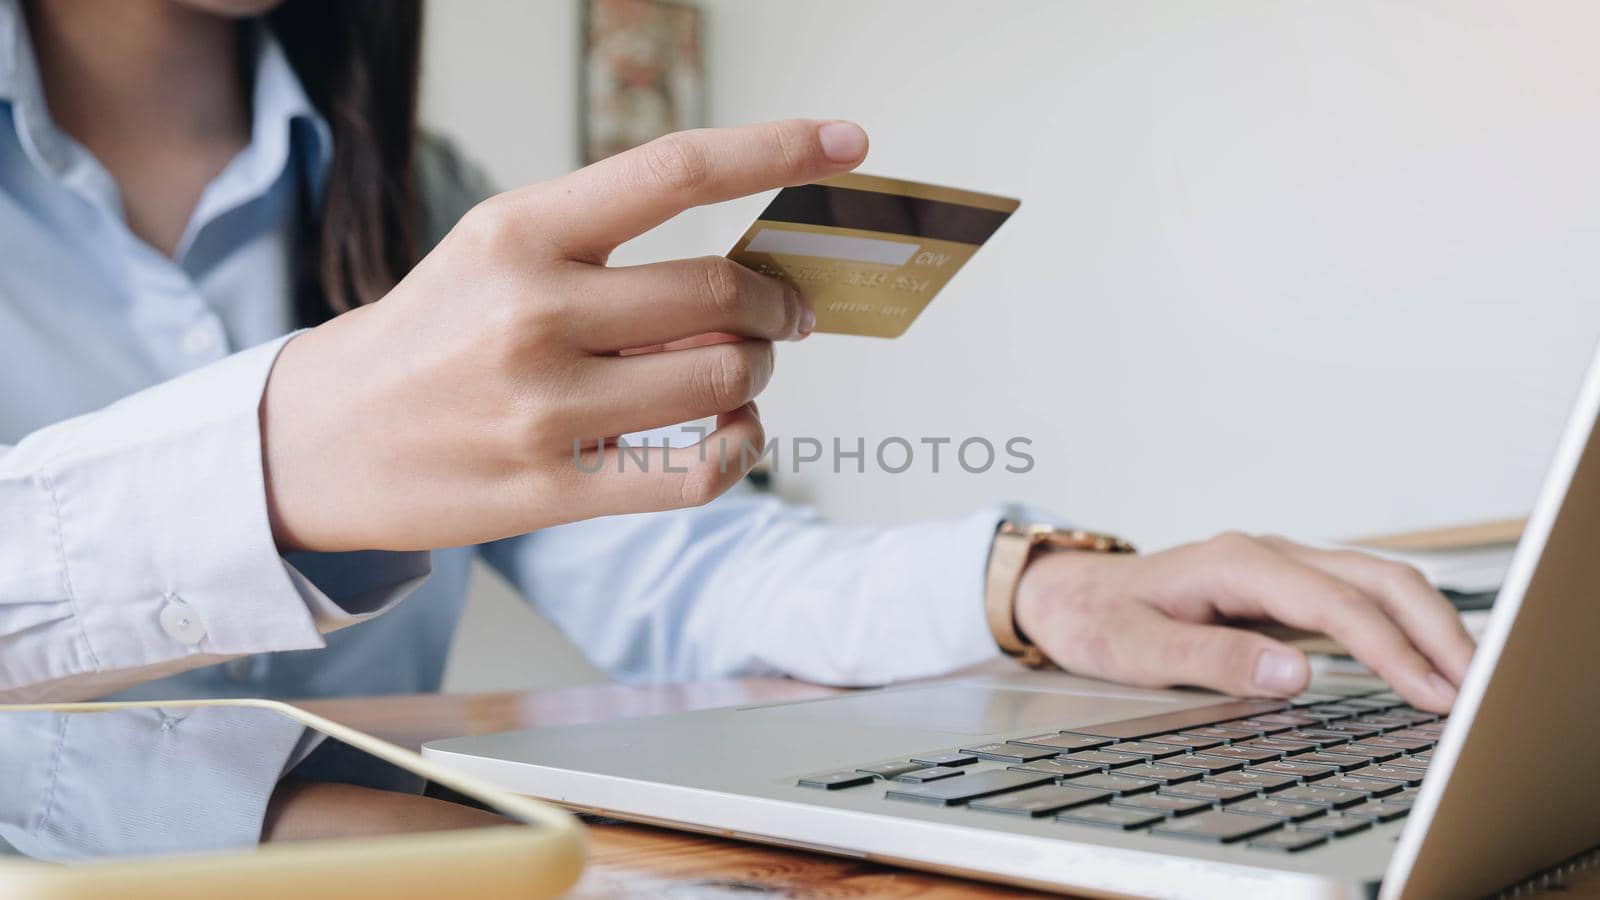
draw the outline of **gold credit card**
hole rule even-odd
[[[791,283],[814,305],[818,331],[890,338],[900,336],[947,283],[1020,205],[1018,200],[926,184],[847,173],[815,183],[782,190],[731,251],[729,258],[755,271]]]

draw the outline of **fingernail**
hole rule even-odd
[[[1257,661],[1254,673],[1254,686],[1261,694],[1282,696],[1298,692],[1305,681],[1302,658],[1297,653],[1281,650],[1268,650],[1262,652]]]
[[[1438,673],[1429,673],[1427,680],[1430,686],[1446,707],[1453,705],[1457,695],[1457,689],[1446,679]]]
[[[808,337],[815,330],[816,322],[816,315],[814,311],[808,307],[802,310],[798,325],[798,333],[800,338]]]
[[[866,133],[859,126],[849,122],[831,122],[820,127],[818,132],[819,140],[825,155],[834,163],[852,163],[860,160],[866,153],[868,141]]]

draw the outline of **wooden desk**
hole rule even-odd
[[[589,824],[590,865],[573,895],[580,898],[612,898],[646,896],[707,897],[906,898],[1037,898],[1040,894],[854,860],[774,848],[632,824],[600,821]],[[300,705],[324,716],[413,749],[427,741],[454,736],[623,718],[702,708],[825,696],[830,690],[783,679],[708,682],[660,687],[597,685],[535,692],[471,695],[431,695],[308,702]],[[1563,898],[1600,900],[1600,872],[1591,870],[1558,892]]]

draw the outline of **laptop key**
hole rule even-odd
[[[1402,805],[1408,808],[1414,803],[1418,792],[1416,788],[1403,788],[1400,792],[1392,796],[1383,798],[1385,802],[1395,805]]]
[[[1017,744],[992,743],[960,748],[961,752],[971,754],[983,759],[1004,762],[1019,763],[1055,757],[1058,751],[1044,748],[1030,747]]]
[[[1068,824],[1078,824],[1112,828],[1120,830],[1132,830],[1163,820],[1166,815],[1155,811],[1103,804],[1081,807],[1064,812],[1056,816],[1056,820]]]
[[[1421,784],[1424,778],[1424,772],[1414,769],[1390,766],[1380,764],[1366,767],[1349,773],[1355,776],[1393,781],[1401,783],[1407,786],[1413,786]]]
[[[1047,816],[1068,808],[1101,802],[1111,796],[1110,791],[1098,790],[1069,784],[1065,785],[1044,785],[974,800],[969,805],[970,809],[1030,817]]]
[[[1315,689],[1319,692],[1337,695],[1342,698],[1363,697],[1379,693],[1380,688],[1371,684],[1349,683],[1334,682],[1336,683],[1318,684]]]
[[[1251,787],[1267,793],[1274,792],[1298,784],[1298,777],[1251,771],[1236,771],[1213,775],[1207,778],[1206,782],[1243,787]]]
[[[1185,816],[1212,809],[1213,801],[1203,799],[1161,794],[1142,794],[1135,796],[1121,798],[1111,801],[1113,806],[1145,810],[1169,816]]]
[[[1316,744],[1320,748],[1325,748],[1342,745],[1351,741],[1351,736],[1344,733],[1318,728],[1308,728],[1287,733],[1281,736],[1284,739],[1303,741]]]
[[[1269,817],[1287,821],[1301,821],[1325,814],[1327,810],[1323,805],[1282,800],[1275,796],[1247,799],[1231,805],[1227,808],[1236,813]]]
[[[1216,738],[1222,741],[1241,741],[1263,736],[1265,732],[1259,729],[1244,728],[1231,724],[1188,729],[1182,734],[1210,738]]]
[[[1375,712],[1379,712],[1403,705],[1403,701],[1368,698],[1348,698],[1341,701],[1341,705]]]
[[[1339,735],[1344,735],[1349,740],[1358,740],[1377,735],[1381,732],[1377,728],[1349,722],[1339,722],[1325,725],[1319,730]]]
[[[900,761],[894,761],[859,767],[857,771],[875,776],[884,780],[893,780],[904,774],[927,768],[924,764]]]
[[[1147,741],[1151,743],[1164,744],[1187,748],[1193,750],[1202,750],[1221,745],[1226,742],[1221,738],[1205,737],[1190,733],[1172,733],[1148,738]]]
[[[1400,783],[1349,775],[1344,775],[1317,782],[1319,787],[1362,792],[1371,797],[1382,797],[1400,792],[1404,788]]]
[[[851,770],[846,770],[800,777],[797,782],[797,786],[825,790],[836,790],[854,787],[872,782],[876,780],[873,775]]]
[[[1343,702],[1344,698],[1336,695],[1315,693],[1308,692],[1291,698],[1289,702],[1292,706],[1297,708],[1332,702]]]
[[[1414,756],[1403,756],[1385,762],[1386,765],[1416,769],[1424,772],[1428,769],[1429,765],[1428,761],[1418,759]]]
[[[1301,711],[1291,712],[1274,713],[1256,716],[1248,722],[1252,725],[1257,722],[1286,725],[1295,727],[1313,725],[1321,720],[1302,710]]]
[[[1098,789],[1121,796],[1154,791],[1160,786],[1157,782],[1145,779],[1128,777],[1119,774],[1105,773],[1097,773],[1072,779],[1065,784]]]
[[[1231,843],[1281,828],[1281,821],[1264,817],[1244,815],[1228,811],[1212,810],[1159,823],[1152,830],[1153,834],[1219,843]]]
[[[1172,784],[1201,779],[1203,773],[1197,770],[1179,767],[1148,763],[1140,765],[1118,769],[1116,774],[1124,776],[1152,780],[1164,784]]]
[[[1083,763],[1093,763],[1108,769],[1134,765],[1146,762],[1144,757],[1131,754],[1126,754],[1105,750],[1092,750],[1072,754],[1063,758],[1069,761]]]
[[[1313,717],[1324,723],[1334,722],[1362,715],[1371,714],[1370,710],[1334,704],[1328,704],[1308,708],[1296,711],[1300,714]]]
[[[1399,757],[1402,752],[1392,748],[1370,745],[1365,740],[1336,748],[1338,753],[1348,755],[1361,756],[1374,763],[1382,762]]]
[[[1125,740],[1137,740],[1164,733],[1188,731],[1199,726],[1208,726],[1231,719],[1246,717],[1283,709],[1287,706],[1286,700],[1254,699],[1228,702],[1190,709],[1084,727],[1073,727],[1070,732]]]
[[[1425,752],[1433,747],[1434,741],[1400,738],[1391,734],[1368,738],[1361,742],[1367,745],[1391,748],[1407,752]]]
[[[1106,749],[1112,752],[1135,754],[1152,761],[1185,753],[1184,748],[1149,742],[1136,741],[1132,742],[1120,742],[1112,745]]]
[[[1407,815],[1410,810],[1410,805],[1396,804],[1377,800],[1368,802],[1346,810],[1346,815],[1379,823],[1394,821]]]
[[[1207,755],[1240,760],[1251,763],[1280,759],[1285,755],[1285,751],[1260,747],[1257,742],[1249,742],[1249,745],[1237,745],[1214,748],[1207,751]]]
[[[1364,792],[1327,787],[1320,782],[1313,785],[1301,785],[1286,789],[1274,795],[1275,799],[1279,799],[1316,804],[1333,809],[1343,809],[1367,802],[1368,794]]]
[[[1442,733],[1442,727],[1436,728],[1432,726],[1422,726],[1390,733],[1385,737],[1404,739],[1420,740],[1437,743]]]
[[[1374,727],[1384,732],[1408,729],[1418,723],[1408,718],[1399,718],[1384,714],[1374,714],[1352,720],[1354,723]]]
[[[964,770],[956,767],[934,766],[930,767],[920,768],[900,774],[893,779],[895,781],[909,783],[924,783],[957,776],[964,774]]]
[[[1042,748],[1061,753],[1099,748],[1113,743],[1112,739],[1067,733],[1053,733],[1021,738],[1011,739],[1007,743],[1017,744],[1029,747]]]
[[[1298,823],[1296,827],[1300,830],[1325,833],[1335,837],[1340,837],[1369,828],[1372,824],[1370,820],[1352,817],[1343,813],[1333,813]]]
[[[1340,770],[1348,770],[1358,768],[1370,764],[1372,760],[1365,756],[1345,754],[1341,752],[1316,752],[1295,756],[1293,761],[1322,765],[1332,766]]]
[[[1182,796],[1208,800],[1225,804],[1246,798],[1260,795],[1260,789],[1254,787],[1208,782],[1186,782],[1167,786],[1160,789],[1160,793],[1176,796]]]
[[[1328,835],[1314,832],[1280,830],[1252,840],[1246,845],[1251,848],[1280,852],[1293,853],[1326,843],[1329,839]]]
[[[938,751],[913,756],[910,761],[931,766],[960,766],[969,765],[977,762],[977,757],[969,753],[954,751]]]
[[[1312,780],[1324,778],[1339,771],[1331,766],[1299,762],[1288,760],[1281,760],[1252,766],[1248,771],[1270,774],[1290,776],[1305,780]]]
[[[927,784],[899,786],[891,785],[885,795],[889,799],[945,805],[959,805],[978,798],[1053,782],[1053,776],[1029,772],[997,769],[970,773],[958,778],[944,779]]]
[[[1070,778],[1106,770],[1104,765],[1086,762],[1075,762],[1057,758],[1036,761],[1009,766],[1008,769],[1048,774],[1060,778]]]
[[[1319,745],[1315,743],[1284,738],[1280,736],[1275,736],[1243,742],[1237,745],[1242,747],[1277,751],[1283,755],[1293,755],[1319,749]]]
[[[1282,722],[1270,721],[1264,721],[1259,718],[1237,720],[1221,724],[1225,727],[1230,727],[1250,730],[1264,736],[1276,734],[1294,729],[1296,725]],[[1307,724],[1315,724],[1315,720],[1307,720]]]
[[[1168,758],[1162,764],[1196,769],[1208,775],[1216,774],[1241,769],[1244,765],[1243,761],[1204,754],[1192,754],[1187,756]]]

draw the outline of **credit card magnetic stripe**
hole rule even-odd
[[[810,301],[817,314],[817,331],[884,337],[898,337],[1019,206],[1017,200],[938,186],[852,173],[781,191],[730,253],[730,258],[756,271],[791,283]]]
[[[978,245],[985,243],[1010,216],[1008,212],[928,199],[821,184],[811,184],[785,190],[779,193],[760,217],[763,221],[784,222],[830,228],[843,228]]]

